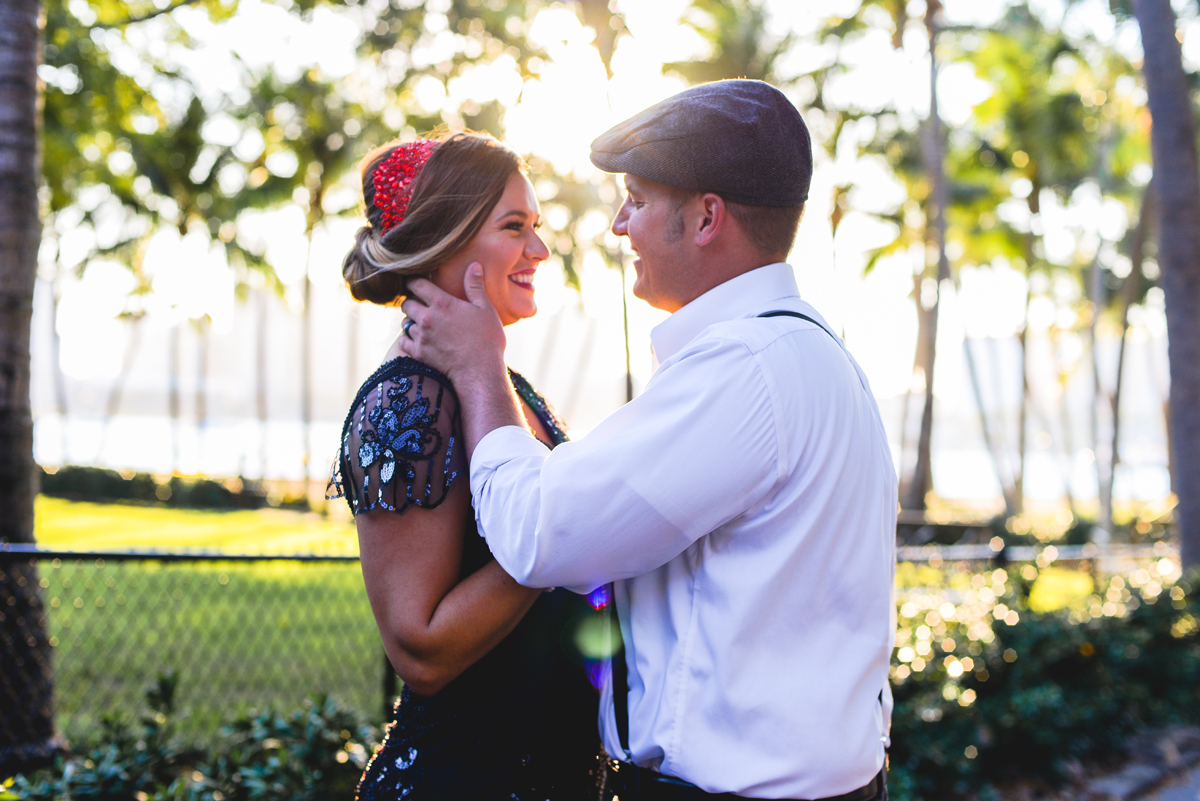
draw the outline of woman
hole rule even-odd
[[[360,388],[344,425],[341,452],[331,480],[331,497],[344,496],[356,518],[365,585],[387,654],[405,684],[383,744],[369,764],[359,785],[359,799],[578,799],[597,797],[597,698],[579,661],[567,652],[571,629],[590,609],[584,600],[564,590],[546,592],[517,585],[496,563],[475,528],[455,391],[445,375],[405,355],[401,334],[380,367]],[[368,221],[344,262],[344,276],[355,299],[392,306],[405,296],[407,279],[423,275],[460,298],[468,264],[483,263],[486,292],[506,325],[536,313],[532,277],[549,252],[537,234],[540,210],[520,157],[489,136],[458,133],[441,141],[426,140],[383,148],[368,157],[361,177]],[[565,440],[562,424],[522,377],[511,373],[531,431],[551,448]]]

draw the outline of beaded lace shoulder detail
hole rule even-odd
[[[538,393],[524,376],[509,367],[508,372],[511,383],[521,400],[531,408],[535,415],[542,423],[552,441],[544,443],[552,448],[569,440],[568,430],[565,424],[545,398]]]
[[[433,508],[443,501],[455,479],[465,470],[465,454],[460,442],[461,423],[458,399],[449,380],[434,368],[406,356],[385,363],[360,387],[343,427],[340,447],[326,491],[327,499],[345,497],[353,514],[380,508],[402,513],[411,506]]]

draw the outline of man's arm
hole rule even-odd
[[[402,345],[407,354],[442,371],[452,380],[462,410],[464,443],[468,460],[472,457],[477,444],[491,431],[505,426],[527,427],[511,384],[504,361],[505,337],[502,324],[484,289],[482,266],[475,262],[467,268],[464,281],[468,302],[453,297],[425,279],[415,279],[409,282],[409,296],[401,305],[402,311],[416,323],[407,329]]]
[[[781,478],[781,457],[774,403],[757,360],[741,342],[713,338],[663,366],[642,394],[618,410],[581,440],[565,443],[549,453],[526,433],[509,426],[492,432],[478,444],[471,462],[471,486],[479,526],[498,562],[519,582],[528,586],[562,586],[584,592],[609,581],[641,575],[666,564],[696,541],[766,500]]]

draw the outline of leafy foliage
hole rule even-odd
[[[791,50],[796,40],[793,33],[770,42],[765,34],[767,13],[760,0],[736,0],[732,2],[717,0],[693,0],[687,11],[686,24],[699,34],[709,47],[708,58],[663,64],[663,72],[677,74],[694,84],[726,79],[742,78],[767,81],[786,86],[787,82],[777,72],[777,62]]]
[[[931,586],[912,587],[901,613],[900,661],[893,669],[895,702],[890,757],[892,794],[901,799],[932,799],[985,794],[1008,783],[1038,781],[1053,787],[1069,780],[1090,762],[1113,757],[1137,729],[1200,721],[1200,637],[1197,632],[1200,598],[1185,581],[1168,588],[1151,571],[1137,571],[1128,579],[1113,577],[1104,595],[1093,594],[1074,608],[1036,615],[1028,607],[1033,581],[1001,571],[972,575],[973,583],[930,593]],[[906,644],[919,641],[924,634],[926,645],[915,650]]]
[[[1097,583],[1087,574],[1051,566],[956,572],[904,565],[900,571],[898,652],[892,670],[894,705],[889,779],[891,794],[900,800],[995,796],[1009,783],[1036,781],[1051,788],[1069,781],[1090,763],[1107,764],[1137,729],[1200,721],[1200,598],[1188,581],[1175,581],[1178,567],[1162,560]],[[147,710],[133,725],[110,715],[97,745],[34,775],[9,780],[8,799],[187,799],[191,801],[349,797],[378,734],[327,698],[314,698],[288,715],[270,711],[239,716],[223,729],[220,744],[207,750],[183,746],[175,735],[177,678],[168,673],[147,691]],[[1047,582],[1066,586],[1056,611],[1037,613],[1051,594]]]
[[[149,710],[134,728],[113,717],[108,720],[103,743],[85,754],[59,759],[53,767],[30,776],[11,777],[0,790],[0,798],[39,801],[66,798],[126,801],[285,801],[351,797],[368,757],[369,746],[377,739],[377,732],[326,697],[311,698],[303,708],[286,715],[269,712],[239,717],[224,730],[225,741],[215,754],[181,746],[172,736],[177,674],[163,674],[145,695]]]
[[[101,468],[77,466],[65,466],[52,473],[42,471],[40,475],[41,493],[49,496],[81,501],[150,503],[180,508],[203,509],[258,509],[269,505],[266,493],[242,481],[234,482],[232,487],[221,481],[199,478],[192,479],[175,476],[161,483],[148,473],[123,474],[117,471]],[[283,498],[279,505],[286,508],[307,510],[309,506],[305,496]]]

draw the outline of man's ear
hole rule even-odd
[[[702,247],[712,243],[728,223],[728,209],[723,199],[718,195],[711,193],[705,193],[700,198],[701,215],[695,237],[695,243]]]

